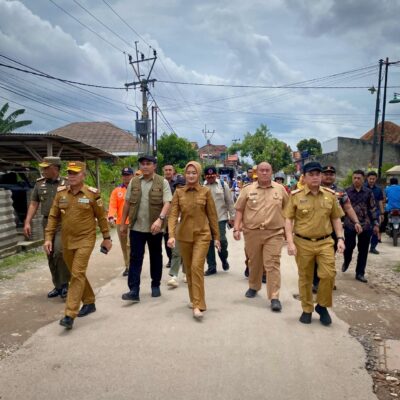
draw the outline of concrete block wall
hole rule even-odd
[[[13,204],[11,196],[11,191],[0,188],[0,257],[4,257],[13,254],[17,253],[18,234],[17,234]]]

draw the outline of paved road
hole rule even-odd
[[[176,290],[168,290],[164,281],[161,298],[151,299],[147,258],[144,270],[140,304],[129,305],[120,299],[126,288],[125,280],[121,277],[114,279],[99,291],[97,299],[97,312],[85,318],[77,320],[73,331],[66,331],[55,321],[36,332],[18,352],[0,362],[0,400],[45,398],[98,400],[103,399],[175,399],[179,400],[210,399],[214,400],[231,399],[294,399],[298,400],[331,399],[377,399],[372,392],[372,380],[364,368],[365,354],[360,344],[348,334],[348,326],[333,314],[333,325],[328,328],[322,326],[316,317],[310,326],[299,324],[300,303],[292,297],[297,291],[297,275],[294,260],[288,257],[284,248],[282,261],[283,283],[281,298],[284,308],[281,314],[273,314],[267,306],[264,289],[255,299],[244,298],[248,283],[243,276],[244,257],[242,243],[230,242],[231,271],[206,278],[206,295],[209,309],[202,322],[194,321],[187,306],[187,290],[183,282]]]

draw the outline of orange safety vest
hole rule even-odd
[[[122,215],[125,198],[127,187],[122,184],[121,184],[112,191],[110,198],[108,214],[108,218],[115,217],[116,215],[116,224],[121,224],[122,222]],[[128,220],[127,218],[127,222],[128,224]]]

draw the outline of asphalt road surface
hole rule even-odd
[[[146,256],[142,276],[141,301],[138,305],[121,301],[121,295],[127,288],[125,279],[119,276],[97,291],[97,312],[84,318],[77,318],[72,331],[66,331],[55,321],[38,330],[18,351],[0,362],[0,399],[83,399],[87,400],[114,399],[164,399],[188,400],[201,399],[263,399],[284,400],[377,399],[372,391],[372,379],[364,368],[365,356],[363,348],[348,332],[348,325],[332,314],[333,324],[329,327],[322,326],[315,313],[312,325],[303,325],[297,321],[301,313],[300,303],[292,296],[297,293],[297,272],[294,259],[287,256],[285,247],[282,253],[282,282],[281,299],[284,311],[272,314],[266,299],[265,284],[255,299],[248,299],[243,295],[247,289],[247,280],[243,277],[244,263],[243,242],[235,242],[231,239],[229,244],[231,271],[223,272],[220,267],[217,275],[206,277],[206,297],[208,309],[202,322],[195,321],[187,307],[188,297],[186,285],[182,281],[177,289],[168,290],[166,283],[168,276],[164,268],[162,297],[153,299],[150,295],[149,264]],[[121,264],[121,255],[116,242],[114,247],[106,262]],[[101,254],[94,253],[89,268],[95,268]]]

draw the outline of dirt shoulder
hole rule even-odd
[[[10,271],[11,277],[5,272],[6,278],[0,280],[0,360],[16,350],[34,333],[41,327],[62,317],[65,303],[60,297],[51,299],[47,299],[47,294],[53,287],[46,257],[32,257],[32,261],[26,260],[19,265],[16,275],[14,267]],[[121,275],[123,270],[123,261],[117,237],[113,234],[115,248],[107,256],[99,252],[100,240],[96,245],[89,262],[88,277],[96,294],[100,291],[102,286],[111,280],[119,276],[124,279]]]
[[[388,346],[388,343],[400,343],[400,320],[400,247],[393,247],[392,242],[386,235],[382,235],[382,243],[378,244],[379,255],[369,253],[366,274],[369,283],[365,284],[354,280],[355,261],[358,252],[355,252],[352,263],[346,273],[341,273],[342,258],[337,258],[337,273],[334,310],[339,317],[350,325],[350,333],[358,339],[363,345],[367,353],[366,367],[374,378],[374,390],[380,400],[386,400],[400,397],[400,370],[392,368],[387,362],[387,357],[395,357],[391,353],[395,351],[393,346]]]

